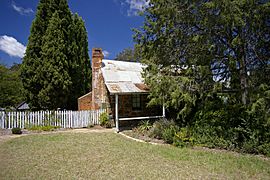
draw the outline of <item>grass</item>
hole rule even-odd
[[[0,143],[0,179],[270,179],[270,162],[269,160],[250,155],[244,155],[227,152],[215,152],[190,149],[186,148],[182,149],[167,145],[159,146],[132,141],[118,134],[112,133],[69,133],[61,133],[30,135],[16,138]]]

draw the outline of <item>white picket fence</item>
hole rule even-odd
[[[98,125],[99,123],[99,118],[101,113],[105,112],[106,111],[102,109],[100,110],[75,111],[47,111],[25,112],[0,112],[0,128],[5,129],[10,129],[15,127],[26,128],[34,126],[45,126],[49,125],[56,126],[63,128],[79,128],[86,127],[90,125]]]

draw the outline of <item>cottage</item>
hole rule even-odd
[[[119,129],[119,121],[146,119],[157,118],[165,116],[165,109],[161,110],[161,107],[147,107],[147,103],[148,101],[147,97],[149,90],[147,86],[143,82],[141,74],[142,70],[144,66],[140,63],[134,62],[128,62],[112,60],[107,60],[103,58],[102,49],[98,48],[94,48],[92,51],[92,91],[78,99],[78,110],[85,110],[89,109],[93,110],[100,109],[106,109],[109,114],[115,119],[116,126],[117,132]]]

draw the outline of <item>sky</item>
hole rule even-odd
[[[72,12],[77,13],[84,19],[86,28],[88,33],[89,54],[91,58],[91,49],[95,47],[102,48],[106,59],[114,59],[116,55],[125,48],[132,47],[134,43],[132,37],[133,33],[132,28],[138,28],[143,25],[144,18],[138,15],[138,12],[143,10],[149,4],[144,0],[68,0],[69,7]],[[0,0],[0,63],[5,65],[10,66],[14,63],[21,63],[27,44],[30,33],[30,29],[32,22],[35,18],[36,10],[39,0]]]

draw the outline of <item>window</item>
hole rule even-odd
[[[142,109],[141,108],[141,100],[140,95],[132,95],[132,108],[136,110]]]

